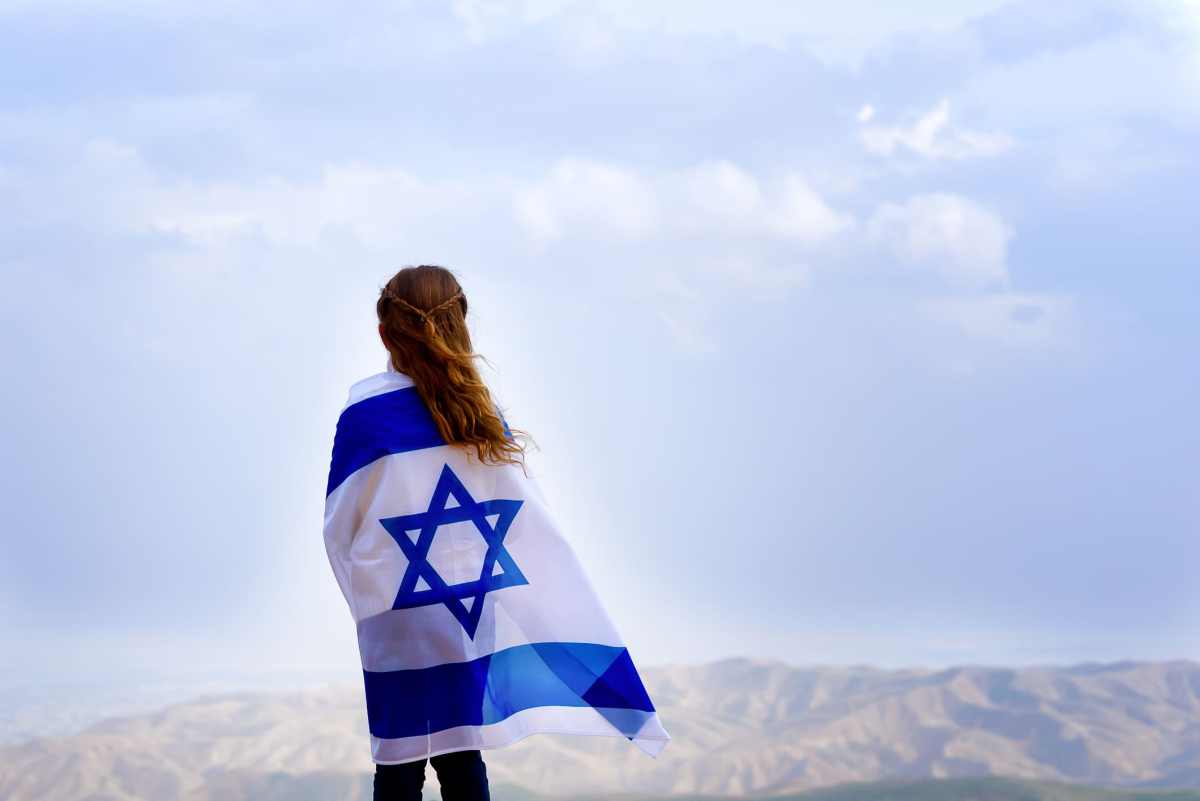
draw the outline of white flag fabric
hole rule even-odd
[[[355,383],[337,422],[325,504],[324,536],[330,564],[356,623],[373,760],[382,763],[406,762],[451,751],[503,747],[536,732],[623,736],[654,757],[670,738],[662,726],[630,656],[545,503],[535,480],[525,475],[520,466],[483,464],[463,447],[446,445],[409,377],[392,369],[389,359],[388,370]]]

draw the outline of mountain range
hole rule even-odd
[[[1155,788],[1200,789],[1200,664],[1186,661],[1089,664],[1064,667],[912,669],[888,670],[866,667],[797,667],[778,662],[732,659],[707,664],[646,668],[642,675],[673,740],[656,760],[621,739],[539,735],[485,756],[498,801],[556,796],[597,797],[795,796],[798,801],[870,798],[954,800],[955,787],[977,801],[1128,799],[1159,796]],[[0,748],[0,799],[7,801],[219,801],[317,798],[355,800],[368,797],[370,760],[361,686],[331,685],[302,691],[209,694],[151,712],[104,720],[71,735],[42,737]],[[1084,789],[1083,785],[1139,789],[1139,795]],[[1200,801],[1200,792],[1172,796]]]

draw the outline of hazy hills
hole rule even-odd
[[[1200,788],[1200,665],[1190,662],[1136,663],[1014,670],[968,667],[937,671],[853,668],[798,668],[778,663],[728,660],[707,665],[647,669],[644,675],[673,741],[656,761],[620,739],[540,736],[486,755],[493,783],[514,786],[503,794],[601,795],[788,794],[850,782],[996,775],[1097,785]],[[203,697],[147,714],[104,721],[72,736],[44,738],[0,749],[0,797],[9,801],[189,801],[287,798],[358,799],[369,785],[370,762],[359,686],[285,693],[245,693]],[[992,783],[976,786],[975,801],[1077,800],[1071,795],[1046,796],[1048,785]],[[958,796],[928,795],[952,784],[892,785],[885,795],[878,784],[868,796],[804,795],[805,801],[869,798],[952,799]]]

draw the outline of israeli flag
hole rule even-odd
[[[483,465],[463,448],[446,445],[409,377],[392,369],[355,383],[337,424],[327,489],[323,534],[331,567],[356,623],[373,759],[384,763],[405,762],[456,750],[497,748],[541,732],[623,736],[654,757],[669,740],[628,652],[548,510],[536,482],[515,465]]]

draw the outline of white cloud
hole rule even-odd
[[[889,157],[902,150],[907,150],[929,159],[946,159],[957,160],[996,156],[1010,149],[1014,143],[1013,137],[1003,133],[984,133],[950,126],[950,102],[944,97],[929,111],[908,125],[881,126],[864,124],[875,116],[874,108],[868,104],[859,112],[858,119],[863,125],[859,133],[860,141],[866,150],[875,155]]]
[[[784,175],[777,208],[767,217],[768,226],[781,236],[811,243],[822,241],[852,227],[854,222],[850,217],[834,211],[804,179],[794,174]]]
[[[688,168],[677,179],[677,200],[686,204],[689,208],[684,218],[696,221],[698,227],[705,228],[716,222],[722,222],[726,225],[741,228],[753,227],[767,202],[756,178],[728,161],[711,161]]]
[[[517,191],[514,203],[515,218],[537,244],[568,238],[614,235],[626,240],[675,235],[790,241],[802,245],[816,245],[854,226],[854,218],[834,210],[800,174],[784,173],[764,188],[756,177],[728,161],[709,161],[681,170],[644,176],[626,168],[572,157],[558,162],[544,179]]]
[[[696,165],[675,175],[664,175],[660,183],[661,190],[669,199],[669,207],[674,210],[673,225],[680,231],[720,232],[730,235],[776,238],[810,244],[818,243],[853,227],[855,221],[848,215],[835,211],[803,177],[794,173],[783,173],[765,189],[755,177],[728,161],[711,161]]]
[[[886,203],[879,207],[868,223],[869,237],[909,264],[932,270],[953,286],[982,288],[1007,284],[1007,246],[1014,233],[1013,229],[995,213],[963,196],[946,193],[930,193],[912,196],[902,204]]]
[[[655,193],[649,182],[633,171],[591,160],[571,157],[560,160],[543,180],[517,190],[512,205],[518,222],[536,243],[545,244],[571,235],[594,236],[615,236],[626,241],[644,238],[659,227],[659,212]]]
[[[273,175],[242,180],[199,181],[156,171],[136,147],[124,142],[98,138],[86,141],[74,159],[64,162],[60,173],[36,176],[15,166],[0,174],[0,183],[16,194],[45,199],[14,209],[28,224],[43,225],[81,219],[113,231],[174,235],[204,247],[250,237],[275,245],[310,247],[330,235],[349,235],[368,248],[432,251],[462,239],[462,230],[474,230],[473,239],[524,236],[538,248],[557,241],[570,246],[599,242],[654,242],[656,248],[679,252],[691,271],[750,291],[804,284],[808,271],[779,247],[810,250],[855,227],[854,217],[833,209],[801,175],[787,171],[763,181],[729,161],[708,161],[678,170],[644,174],[623,166],[578,157],[555,162],[540,179],[508,175],[477,175],[465,180],[431,180],[402,167],[354,161],[324,165],[308,180]],[[687,257],[676,246],[697,244]],[[518,225],[504,225],[506,211]],[[52,203],[47,199],[62,195],[67,201]]]

